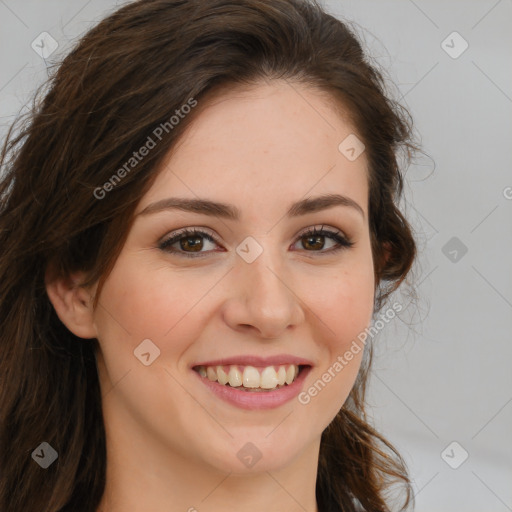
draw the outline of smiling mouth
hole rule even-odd
[[[204,378],[221,385],[248,392],[265,392],[277,390],[292,384],[303,370],[310,365],[304,365],[285,364],[262,367],[236,365],[220,366],[197,366],[192,368]]]

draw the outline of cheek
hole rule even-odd
[[[365,252],[352,255],[348,262],[336,270],[330,269],[312,279],[304,279],[301,295],[325,325],[331,336],[329,346],[340,350],[369,325],[372,316],[374,307],[374,291],[375,282],[371,255]]]
[[[166,419],[167,424],[180,414],[192,416],[194,404],[188,400],[177,380],[173,378],[175,366],[189,346],[199,337],[206,313],[201,306],[212,286],[211,279],[195,279],[185,273],[173,273],[162,267],[158,269],[131,262],[120,258],[101,291],[96,317],[96,322],[102,355],[102,376],[105,388],[109,389],[113,383],[118,392],[107,395],[110,401],[120,400],[129,411],[141,421],[145,422],[152,418],[161,418],[163,409],[170,411]],[[148,367],[140,362],[134,352],[145,339],[150,339],[159,350],[159,355]]]
[[[358,374],[364,352],[364,346],[359,337],[371,322],[374,304],[374,278],[371,258],[363,258],[356,263],[334,275],[326,276],[316,282],[313,293],[309,293],[308,306],[311,310],[313,318],[318,318],[315,324],[317,328],[312,336],[323,355],[321,367],[316,369],[315,378],[310,381],[299,399],[299,403],[322,412],[320,421],[332,421],[346,400],[353,386]]]
[[[344,375],[337,378],[334,386],[349,389],[356,377],[361,362],[364,346],[360,341],[360,336],[370,324],[373,311],[374,287],[372,278],[362,279],[347,275],[337,279],[332,279],[325,285],[323,294],[318,293],[316,299],[311,297],[310,308],[318,316],[319,320],[316,324],[319,329],[313,335],[324,354],[321,371],[329,371]],[[343,357],[343,371],[338,367],[333,369],[333,365]]]
[[[374,292],[374,281],[372,275],[370,271],[365,275],[345,275],[338,279],[332,279],[323,299],[325,315],[328,324],[337,336],[337,343],[342,347],[348,341],[365,329],[370,321],[373,310]]]
[[[185,321],[211,286],[208,279],[196,279],[190,274],[176,272],[172,273],[164,268],[150,270],[142,265],[128,265],[119,260],[118,263],[106,282],[100,297],[99,304],[104,306],[97,316],[99,328],[105,339],[109,339],[107,330],[122,331],[134,341],[148,338],[158,340],[163,340],[178,328],[182,328]]]

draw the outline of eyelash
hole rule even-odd
[[[212,235],[205,231],[194,228],[185,228],[167,239],[159,243],[159,249],[166,252],[182,255],[189,258],[198,258],[203,257],[212,251],[192,253],[169,248],[181,239],[202,237],[215,244],[220,245]],[[317,252],[321,254],[336,254],[339,250],[351,248],[355,244],[339,232],[322,228],[319,230],[314,228],[304,232],[299,235],[295,243],[301,239],[310,236],[326,236],[338,243],[337,247],[331,248],[325,251],[308,251],[304,249],[307,252]]]

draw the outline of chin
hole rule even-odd
[[[221,471],[241,475],[269,471],[278,471],[289,466],[302,450],[303,446],[296,442],[292,444],[283,444],[282,439],[277,436],[273,439],[268,434],[272,429],[267,428],[266,433],[260,436],[248,435],[233,438],[225,445],[211,446],[204,461]]]

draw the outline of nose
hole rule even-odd
[[[305,317],[301,299],[298,296],[291,275],[279,261],[279,255],[272,255],[269,249],[264,251],[254,262],[248,263],[241,259],[237,260],[235,270],[231,273],[230,294],[223,306],[223,319],[233,329],[239,332],[255,331],[259,337],[271,339],[279,338],[287,329],[291,329],[302,323]]]

